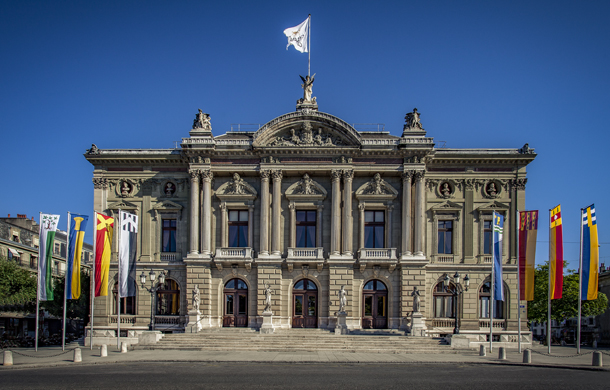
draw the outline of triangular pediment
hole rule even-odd
[[[507,204],[497,201],[493,201],[491,202],[478,207],[476,210],[480,213],[491,212],[496,211],[500,211],[504,212],[509,210],[510,206]]]
[[[237,199],[256,199],[257,195],[257,191],[251,185],[241,178],[239,174],[234,173],[232,179],[220,185],[216,191],[216,196],[222,200]]]
[[[274,119],[263,126],[253,136],[253,147],[258,148],[319,148],[323,149],[332,148],[359,147],[361,143],[359,133],[351,126],[337,117],[316,111],[297,111]]]
[[[392,186],[380,177],[382,176],[377,172],[372,179],[361,186],[357,189],[356,194],[356,199],[393,199],[398,195],[398,191]]]
[[[111,210],[119,210],[117,209],[126,210],[134,210],[134,211],[138,209],[138,206],[130,202],[122,200],[123,201],[116,202],[109,205],[108,204],[108,209]]]
[[[305,174],[301,180],[297,182],[292,184],[286,191],[286,197],[293,200],[300,199],[322,200],[326,198],[327,192],[324,187],[317,182],[310,178],[308,174]]]
[[[462,206],[461,204],[450,201],[446,201],[431,207],[430,210],[434,212],[443,211],[443,210],[448,211],[460,211],[462,210]]]
[[[177,203],[167,200],[154,204],[153,209],[156,210],[182,210],[183,206]]]

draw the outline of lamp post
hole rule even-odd
[[[455,334],[459,334],[459,297],[464,291],[468,291],[469,285],[469,277],[467,273],[463,280],[463,286],[460,279],[461,278],[457,270],[453,277],[453,288],[450,283],[450,278],[446,273],[443,279],[443,286],[445,290],[452,293],[455,297],[455,325],[453,333]]]
[[[143,270],[140,276],[141,287],[151,294],[151,316],[149,326],[150,331],[154,330],[155,322],[154,312],[155,304],[156,292],[164,285],[165,279],[165,272],[161,271],[158,277],[158,282],[155,286],[155,281],[157,277],[154,271],[151,269],[149,273],[150,282],[152,283],[150,288],[145,287],[146,280],[146,276]]]

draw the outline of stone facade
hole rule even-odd
[[[172,316],[158,316],[157,330],[184,331],[195,285],[200,290],[201,327],[243,326],[262,327],[267,285],[274,293],[270,296],[273,328],[312,327],[335,329],[340,302],[338,293],[342,285],[347,293],[346,324],[350,330],[369,328],[410,329],[414,286],[420,291],[420,311],[429,336],[453,333],[455,307],[435,307],[452,298],[435,298],[435,288],[445,275],[469,275],[470,288],[458,295],[457,304],[461,332],[480,342],[489,334],[489,319],[482,315],[480,291],[491,270],[485,221],[490,221],[492,210],[505,214],[504,278],[507,300],[494,328],[504,341],[515,341],[517,326],[517,276],[515,226],[516,211],[525,207],[526,166],[537,156],[528,146],[520,149],[438,149],[421,125],[417,109],[408,114],[401,137],[384,132],[360,132],[338,117],[318,111],[316,104],[298,103],[296,111],[277,117],[254,132],[233,131],[214,137],[209,114],[198,113],[193,128],[178,149],[117,150],[92,148],[84,156],[93,165],[94,207],[98,212],[116,216],[119,208],[140,215],[138,242],[138,273],[168,271],[166,279],[175,281],[179,288],[179,312]],[[151,295],[139,287],[133,314],[121,316],[121,329],[146,330],[150,315]],[[111,296],[95,298],[95,328],[109,332],[116,328],[116,319]],[[110,282],[115,284],[117,245],[114,241]],[[241,290],[230,290],[227,283],[236,278],[243,282]],[[169,252],[162,249],[171,233],[175,235]]]

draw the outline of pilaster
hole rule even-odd
[[[474,189],[475,185],[473,181],[467,180],[466,179],[464,189],[464,216],[463,220],[464,226],[463,243],[464,263],[473,264],[476,262],[474,255]]]
[[[200,202],[199,198],[200,190],[199,188],[200,184],[200,177],[201,171],[197,169],[191,169],[189,172],[191,181],[190,192],[190,206],[189,210],[190,226],[190,231],[189,254],[195,255],[199,254],[199,216]]]
[[[343,256],[353,256],[353,228],[352,205],[352,192],[353,170],[343,170],[344,188],[344,194],[343,209],[344,213],[343,218]]]
[[[411,197],[412,189],[412,185],[411,181],[413,176],[413,171],[407,171],[402,174],[403,193],[402,196],[402,235],[401,248],[402,256],[411,256],[412,252],[412,243],[413,239],[412,234],[412,202]]]
[[[259,256],[269,256],[269,205],[270,199],[269,186],[270,170],[261,170],[260,174],[261,180],[261,200],[260,223],[260,247]]]
[[[212,234],[211,223],[212,218],[211,195],[211,184],[213,177],[211,170],[202,170],[203,186],[203,201],[202,199],[203,207],[203,225],[202,246],[201,251],[203,255],[209,257],[211,254],[211,238]]]
[[[272,217],[272,231],[271,250],[271,254],[275,256],[281,256],[281,239],[280,235],[281,229],[281,222],[280,218],[281,214],[281,183],[283,175],[281,170],[272,170],[273,188],[273,194]]]
[[[332,208],[331,231],[331,255],[340,255],[340,242],[341,224],[340,195],[341,197],[340,188],[341,170],[331,170],[332,190]]]
[[[416,188],[415,211],[415,256],[424,256],[425,221],[425,208],[426,206],[424,182],[425,172],[424,170],[419,170],[414,173]]]

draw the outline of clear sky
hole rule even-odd
[[[562,204],[566,256],[571,268],[578,268],[579,209],[595,202],[599,224],[601,261],[610,265],[610,207],[607,202],[610,186],[607,174],[610,50],[610,1],[292,1],[9,1],[0,2],[0,128],[3,166],[1,172],[0,215],[23,213],[37,218],[40,211],[62,215],[61,228],[65,230],[66,211],[92,215],[92,167],[82,155],[94,143],[101,148],[173,148],[188,132],[198,108],[211,114],[214,135],[225,133],[235,123],[263,123],[295,109],[295,101],[302,96],[299,76],[307,73],[307,55],[286,48],[285,28],[298,25],[311,13],[311,69],[316,75],[313,91],[322,110],[351,123],[383,123],[392,134],[401,135],[405,114],[417,106],[427,134],[453,148],[518,148],[527,142],[539,155],[528,169],[527,208],[541,211],[537,262],[548,259],[548,209]],[[90,225],[85,241],[92,242]]]

